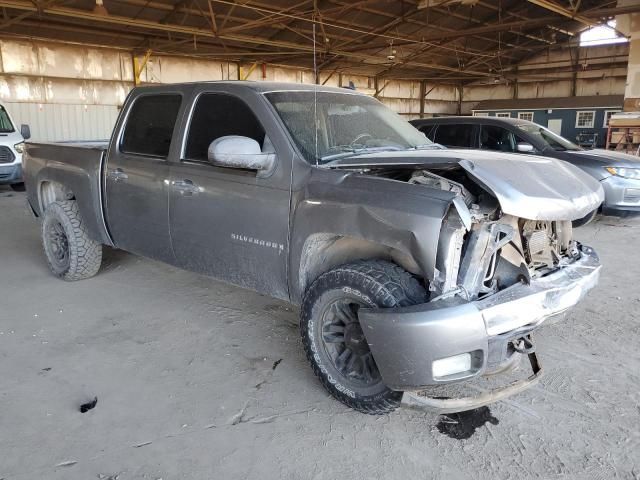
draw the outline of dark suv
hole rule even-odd
[[[602,183],[605,193],[605,200],[602,206],[603,212],[611,214],[633,212],[640,212],[640,158],[619,152],[600,149],[585,150],[544,127],[529,121],[511,118],[458,116],[415,120],[410,122],[432,141],[451,148],[480,149],[484,150],[541,155],[566,161],[575,165]],[[597,212],[592,212],[589,216],[575,223],[576,225],[588,223]]]

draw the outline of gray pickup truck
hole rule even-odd
[[[597,283],[600,267],[596,252],[573,239],[571,221],[592,212],[604,199],[599,183],[572,165],[554,159],[489,152],[447,150],[435,144],[377,100],[351,90],[279,83],[213,82],[135,88],[127,98],[109,143],[29,143],[24,157],[24,175],[30,206],[40,220],[44,249],[51,272],[65,280],[82,280],[98,273],[104,244],[194,271],[300,305],[300,330],[308,361],[326,389],[341,402],[363,413],[387,413],[401,404],[444,411],[462,410],[493,402],[531,386],[542,374],[530,335],[547,319],[571,308]],[[462,383],[505,372],[528,356],[531,375],[477,394],[445,397],[429,394],[439,386]]]

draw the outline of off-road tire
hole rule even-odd
[[[596,208],[595,210],[587,214],[585,217],[575,220],[572,221],[572,228],[576,228],[584,226],[588,224],[594,219],[596,215],[598,210]]]
[[[341,383],[346,380],[335,367],[325,349],[325,342],[321,337],[323,316],[331,302],[342,296],[350,301],[354,299],[364,306],[376,308],[388,308],[401,307],[426,302],[426,291],[415,278],[399,266],[385,260],[362,260],[338,267],[319,276],[306,291],[301,308],[301,320],[300,324],[302,340],[306,355],[315,374],[329,393],[338,400],[353,409],[366,414],[379,415],[386,414],[396,409],[400,403],[402,392],[390,390],[381,380],[371,388],[361,389],[346,387]]]
[[[74,281],[92,277],[98,272],[102,259],[102,245],[89,237],[75,200],[53,202],[46,207],[41,225],[41,233],[44,252],[50,269],[54,275],[67,281]],[[66,237],[66,258],[62,260],[56,256],[60,252],[55,250],[55,242],[51,229],[58,229],[59,235]]]

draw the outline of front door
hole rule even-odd
[[[117,127],[122,130],[115,136],[109,152],[105,175],[105,207],[107,223],[116,247],[127,251],[170,263],[174,263],[169,233],[168,214],[168,198],[169,158],[172,139],[183,96],[176,94],[148,94],[136,96],[127,106],[126,123]]]
[[[290,167],[276,154],[276,164],[272,172],[263,172],[215,166],[208,162],[208,147],[212,141],[222,136],[237,135],[254,139],[261,145],[263,152],[275,151],[264,128],[251,107],[238,97],[225,93],[203,92],[196,99],[180,161],[172,164],[169,215],[173,248],[179,265],[188,270],[195,271],[283,299],[288,299],[287,276],[289,209],[290,196]]]
[[[561,135],[562,125],[562,119],[549,119],[548,122],[548,129],[557,134],[557,135]]]

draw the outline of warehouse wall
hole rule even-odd
[[[0,43],[0,100],[18,123],[28,123],[31,127],[33,139],[49,141],[83,139],[103,139],[108,137],[124,99],[134,85],[133,58],[130,52],[111,48],[100,48],[35,40],[3,39]],[[313,71],[268,65],[239,64],[234,62],[152,55],[145,64],[140,76],[141,82],[149,84],[193,81],[242,79],[304,83],[313,83]],[[378,87],[381,91],[380,100],[408,119],[420,117],[420,81],[386,81],[382,80]],[[437,113],[456,113],[458,92],[455,86],[437,86],[428,84],[426,90],[425,114],[430,115]],[[324,73],[320,75],[320,83],[332,86],[346,86],[353,83],[358,90],[372,95],[376,92],[374,79],[368,76]],[[138,61],[142,62],[143,57],[138,55]]]
[[[128,53],[112,49],[91,48],[72,45],[47,43],[25,40],[3,40],[0,44],[0,99],[17,123],[28,123],[31,127],[33,138],[39,140],[96,139],[107,138],[117,115],[117,107],[121,105],[132,85],[133,77],[131,58]]]
[[[520,64],[517,69],[513,69],[508,73],[519,76],[517,84],[513,82],[507,83],[499,78],[497,84],[494,78],[464,87],[462,112],[468,115],[479,101],[493,99],[564,97],[573,96],[575,82],[575,96],[624,94],[627,70],[626,66],[629,50],[628,44],[616,44],[614,45],[574,48],[556,48],[535,56]],[[600,68],[600,65],[607,64],[613,61],[619,62],[620,66],[616,68]],[[565,68],[566,72],[556,73],[547,72],[551,68]],[[574,67],[578,67],[575,74],[571,71]]]
[[[33,140],[46,141],[73,140],[104,140],[108,139],[119,112],[116,105],[45,104],[40,104],[25,102],[2,102],[17,125],[26,124],[30,126]]]
[[[35,40],[3,39],[0,43],[0,100],[19,123],[30,123],[34,140],[104,139],[108,137],[120,106],[134,84],[133,57],[129,51]],[[469,113],[480,100],[511,98],[559,97],[572,95],[573,73],[546,75],[544,69],[549,66],[571,66],[576,50],[556,49],[534,57],[518,67],[518,73],[527,76],[515,85],[491,80],[464,87],[462,101],[456,85],[426,83],[424,115],[455,114],[460,104],[463,113]],[[200,59],[151,55],[141,74],[142,83],[169,83],[187,81],[250,79],[303,83],[313,83],[313,73],[309,70]],[[420,81],[379,79],[377,87],[380,91],[379,99],[407,119],[420,117]],[[624,68],[591,71],[587,68],[576,75],[576,95],[622,94],[625,87]],[[579,49],[579,64],[589,66],[615,58],[625,61],[628,50],[627,45]],[[376,93],[375,79],[367,76],[322,73],[319,82],[333,86],[354,84],[358,90],[370,94]]]

